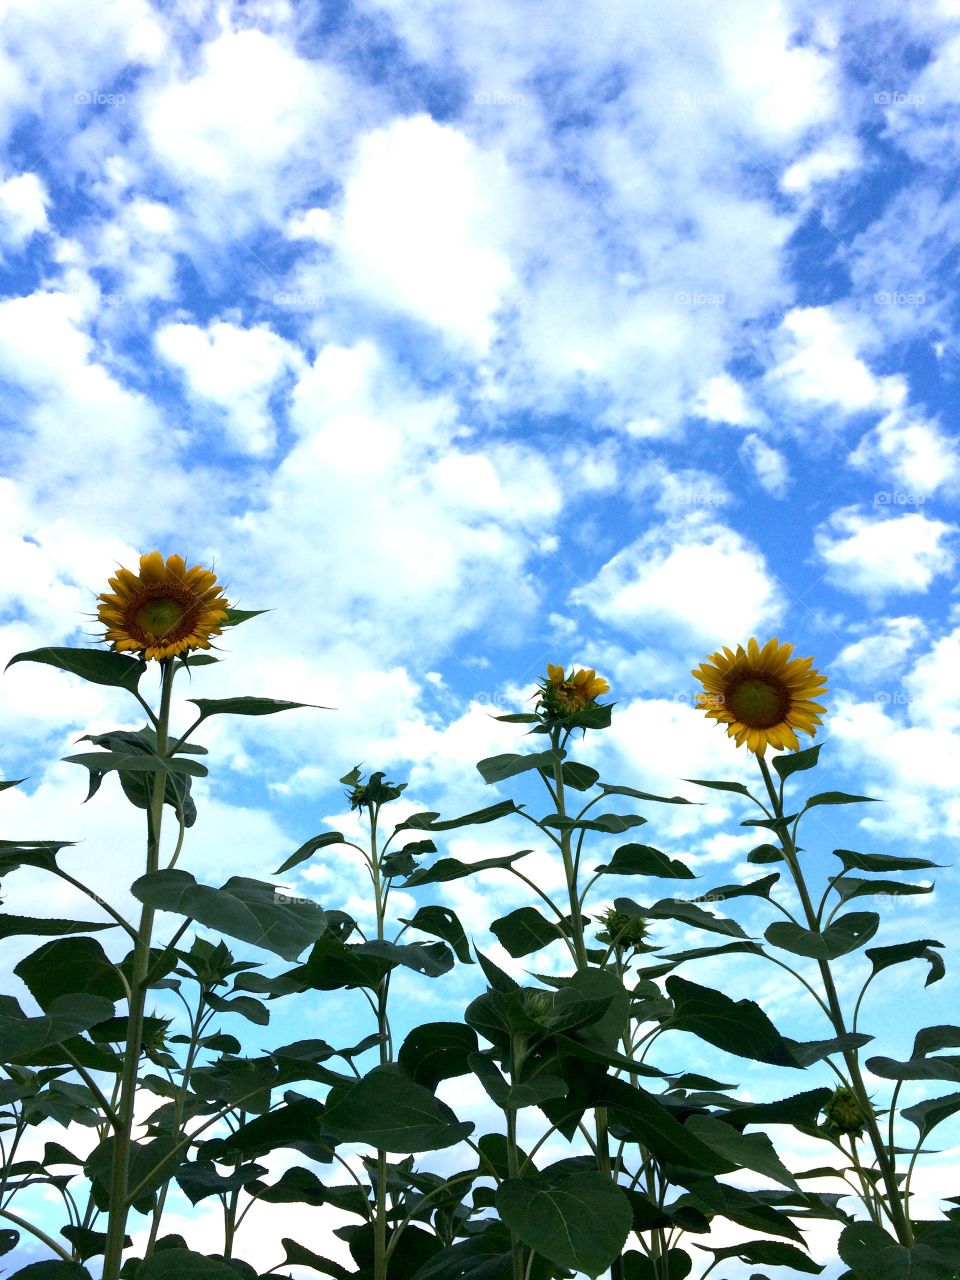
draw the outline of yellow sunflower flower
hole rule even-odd
[[[98,617],[107,629],[104,638],[116,651],[139,651],[145,659],[165,659],[192,649],[210,649],[210,636],[221,634],[221,624],[227,617],[228,603],[214,573],[198,565],[188,569],[181,556],[171,555],[165,562],[159,550],[140,557],[139,575],[121,567],[109,581],[112,591],[99,595]]]
[[[797,730],[814,737],[825,708],[814,700],[825,692],[826,679],[812,667],[813,658],[792,659],[794,645],[782,644],[774,637],[761,650],[755,638],[750,638],[746,651],[739,644],[735,653],[726,647],[713,655],[692,673],[703,684],[705,692],[697,695],[697,704],[709,717],[726,726],[728,735],[758,755],[763,755],[766,748],[799,750]]]
[[[605,679],[597,676],[594,669],[578,669],[565,678],[563,665],[547,664],[547,677],[541,684],[542,697],[541,701],[548,711],[561,716],[571,715],[583,710],[598,697],[609,690],[609,685]]]

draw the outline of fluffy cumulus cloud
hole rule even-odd
[[[681,641],[712,645],[728,642],[731,636],[750,635],[774,620],[783,608],[782,594],[761,553],[737,532],[706,516],[697,514],[655,527],[617,553],[599,571],[592,581],[574,589],[573,602],[587,606],[599,619],[617,627],[649,635],[651,631],[665,631]]]
[[[845,590],[873,600],[882,600],[891,595],[927,591],[936,578],[950,572],[955,562],[955,526],[917,512],[887,516],[868,515],[856,508],[836,512],[827,525],[817,531],[815,538],[817,552],[832,581]]]

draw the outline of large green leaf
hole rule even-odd
[[[265,1115],[255,1117],[226,1138],[209,1144],[207,1154],[218,1161],[257,1158],[277,1149],[287,1148],[299,1151],[310,1159],[329,1163],[333,1158],[332,1145],[324,1129],[323,1104],[315,1099],[288,1094],[286,1103]]]
[[[751,795],[747,787],[740,783],[720,780],[710,780],[690,778],[684,780],[697,785],[710,789],[731,792],[747,796]]]
[[[348,1270],[340,1264],[332,1261],[314,1253],[290,1238],[282,1238],[281,1243],[285,1251],[284,1264],[305,1266],[337,1280],[354,1280],[356,1273]]]
[[[33,1018],[18,1016],[6,1007],[0,1014],[0,1061],[7,1063],[32,1054],[43,1048],[59,1044],[113,1015],[113,1004],[109,999],[95,995],[71,995],[56,998],[41,1016]]]
[[[432,1091],[442,1080],[467,1075],[470,1070],[468,1059],[478,1048],[477,1034],[471,1027],[459,1022],[434,1022],[416,1027],[408,1034],[399,1051],[398,1062],[401,1069],[416,1083]]]
[[[808,1274],[821,1274],[825,1267],[818,1264],[794,1246],[778,1241],[754,1240],[720,1248],[696,1245],[713,1254],[715,1262],[735,1258],[743,1262],[768,1264],[778,1266],[790,1266],[796,1271]]]
[[[677,1248],[670,1248],[657,1261],[656,1269],[651,1258],[632,1250],[623,1256],[623,1280],[686,1280],[691,1268],[690,1256],[684,1250]],[[751,1280],[762,1280],[758,1276]]]
[[[50,665],[92,683],[135,690],[140,679],[146,670],[146,663],[108,650],[61,647],[47,647],[20,653],[8,661],[7,667],[21,661],[28,661]]]
[[[371,953],[364,944],[347,944],[336,938],[325,936],[316,941],[306,962],[291,974],[304,986],[320,990],[332,990],[351,987],[375,989],[383,977],[399,963],[395,956]]]
[[[58,872],[56,857],[60,850],[72,846],[75,842],[65,841],[34,841],[0,840],[0,877],[5,876],[23,865],[35,867],[56,873]]]
[[[595,1277],[608,1268],[621,1251],[632,1226],[632,1211],[625,1193],[605,1175],[595,1172],[556,1175],[548,1171],[531,1177],[507,1179],[499,1185],[496,1194],[496,1207],[503,1221],[524,1243],[560,1266],[569,1267]]]
[[[600,1082],[595,1104],[606,1106],[611,1122],[623,1127],[632,1141],[641,1145],[660,1162],[671,1167],[677,1179],[679,1170],[693,1171],[697,1179],[705,1173],[730,1173],[737,1165],[709,1147],[674,1116],[654,1094],[621,1080],[607,1076]]]
[[[843,1228],[838,1246],[841,1259],[854,1270],[855,1280],[956,1280],[960,1255],[960,1227],[947,1223],[930,1223],[909,1249],[900,1244],[881,1228],[871,1223],[858,1222]]]
[[[877,802],[876,798],[834,791],[829,791],[814,795],[807,800],[802,813],[806,812],[814,807],[840,805],[865,802]]]
[[[960,1027],[947,1024],[924,1028],[917,1032],[911,1057],[920,1057],[937,1052],[945,1048],[960,1048]]]
[[[703,1179],[691,1187],[689,1194],[695,1206],[714,1214],[719,1214],[748,1228],[788,1238],[803,1244],[803,1236],[788,1214],[773,1207],[766,1202],[766,1193],[754,1193],[709,1179]]]
[[[546,770],[552,773],[555,765],[563,760],[565,753],[561,751],[547,750],[540,752],[520,755],[516,754],[505,754],[487,758],[478,762],[476,767],[487,784],[495,783],[528,771],[538,769]]]
[[[765,1127],[774,1124],[804,1125],[811,1128],[817,1120],[823,1107],[832,1095],[830,1089],[818,1088],[772,1102],[739,1105],[730,1110],[724,1118],[724,1123],[731,1123],[742,1129],[746,1124],[757,1124]]]
[[[146,905],[184,915],[211,929],[267,949],[288,960],[295,960],[305,948],[322,935],[326,926],[323,910],[311,901],[287,893],[270,884],[243,877],[232,877],[220,890],[198,884],[190,873],[175,869],[155,872],[141,877],[131,885],[131,893]]]
[[[681,796],[665,797],[635,789],[628,786],[612,785],[601,783],[600,790],[606,795],[623,795],[643,800],[647,800],[659,803],[680,804],[690,804],[695,803]]]
[[[735,1002],[721,992],[701,986],[675,975],[666,979],[667,991],[674,1004],[674,1012],[665,1025],[693,1033],[709,1043],[739,1056],[776,1065],[794,1067],[798,1065],[787,1043],[764,1012],[755,1002],[744,999]]]
[[[779,921],[770,925],[765,932],[765,938],[772,945],[792,953],[820,960],[831,960],[854,951],[870,940],[879,928],[880,916],[873,912],[850,912],[838,918],[831,924],[821,931],[809,930],[791,922]]]
[[[653,847],[639,844],[627,844],[617,849],[611,861],[596,868],[598,872],[621,875],[644,875],[662,878],[678,878],[687,879],[696,878],[695,874],[688,866]]]
[[[179,756],[167,757],[135,751],[100,751],[96,752],[84,752],[64,757],[64,761],[81,765],[97,775],[116,770],[131,773],[149,773],[183,774],[197,777],[204,777],[209,772],[206,766],[197,761]]]
[[[90,1272],[78,1263],[52,1260],[33,1263],[11,1274],[9,1280],[91,1280]],[[237,1280],[234,1274],[231,1280]]]
[[[332,1091],[323,1118],[323,1128],[339,1141],[364,1143],[390,1152],[411,1153],[441,1149],[459,1142],[474,1130],[473,1123],[460,1123],[451,1109],[432,1095],[429,1090],[411,1080],[397,1069],[377,1068],[349,1087]]]
[[[14,972],[22,979],[41,1008],[47,1010],[57,998],[79,993],[86,993],[104,997],[111,1001],[123,999],[126,989],[117,969],[108,959],[100,943],[91,938],[75,937],[55,940],[44,944],[24,959],[15,967]]]
[[[183,1249],[164,1249],[156,1252],[147,1260],[139,1264],[136,1274],[136,1280],[237,1280],[237,1271],[226,1262]]]
[[[834,882],[833,889],[844,902],[860,897],[875,896],[904,896],[928,894],[933,892],[934,885],[920,885],[904,882],[845,875]]]
[[[527,906],[520,908],[493,922],[489,927],[508,953],[514,957],[524,956],[540,949],[562,937],[563,933],[558,923],[548,919],[535,908]]]
[[[685,1121],[685,1127],[715,1152],[744,1169],[750,1169],[796,1191],[801,1190],[794,1177],[779,1158],[770,1140],[765,1133],[744,1134],[724,1121],[707,1116],[693,1115]]]

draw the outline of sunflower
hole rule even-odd
[[[121,567],[109,581],[112,591],[99,595],[98,617],[107,629],[103,638],[117,651],[139,651],[145,659],[165,659],[189,650],[210,648],[210,636],[221,634],[221,623],[226,619],[228,606],[214,573],[198,565],[188,569],[183,558],[174,554],[165,561],[159,550],[140,557],[139,575]]]
[[[782,644],[774,637],[761,650],[755,638],[750,638],[746,651],[739,644],[735,654],[728,647],[715,653],[692,673],[703,684],[705,692],[697,695],[697,705],[711,718],[727,726],[728,735],[758,755],[763,755],[765,748],[800,750],[796,730],[814,736],[825,708],[813,700],[825,691],[826,679],[812,667],[813,658],[791,659],[794,645]]]
[[[565,678],[563,665],[547,664],[547,678],[541,682],[541,705],[554,715],[565,716],[576,714],[609,690],[609,685],[605,679],[597,677],[594,669],[578,669]]]

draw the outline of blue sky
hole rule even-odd
[[[357,4],[101,1],[96,21],[70,0],[11,0],[0,48],[0,378],[0,658],[45,644],[89,642],[95,596],[114,567],[155,548],[216,566],[240,606],[275,610],[226,640],[228,661],[203,673],[203,694],[260,693],[337,707],[260,722],[209,725],[213,767],[187,862],[200,878],[267,874],[311,833],[350,823],[336,779],[358,761],[411,781],[409,807],[462,812],[490,799],[472,764],[519,741],[488,713],[520,708],[548,660],[597,667],[619,703],[613,730],[588,748],[609,777],[673,795],[681,777],[747,777],[750,762],[692,708],[690,668],[718,646],[778,634],[829,673],[828,783],[888,797],[863,819],[832,820],[823,844],[942,854],[957,826],[960,623],[955,578],[960,457],[956,438],[958,206],[960,11],[955,0],[647,5],[521,2],[492,9],[473,0],[358,0]],[[31,781],[4,799],[5,826],[18,834],[82,838],[77,865],[104,887],[125,881],[140,829],[115,796],[80,810],[81,779],[58,759],[80,733],[132,722],[123,701],[46,669],[17,666],[0,683],[0,772]],[[716,801],[699,810],[658,816],[650,837],[718,883],[745,873],[741,813]],[[954,872],[943,872],[936,897],[897,903],[896,935],[956,939]],[[361,876],[331,857],[290,883],[362,914]],[[459,882],[446,897],[473,930],[517,903],[512,889]],[[39,883],[10,881],[9,910],[27,909]],[[486,830],[453,843],[469,854],[509,837]]]

